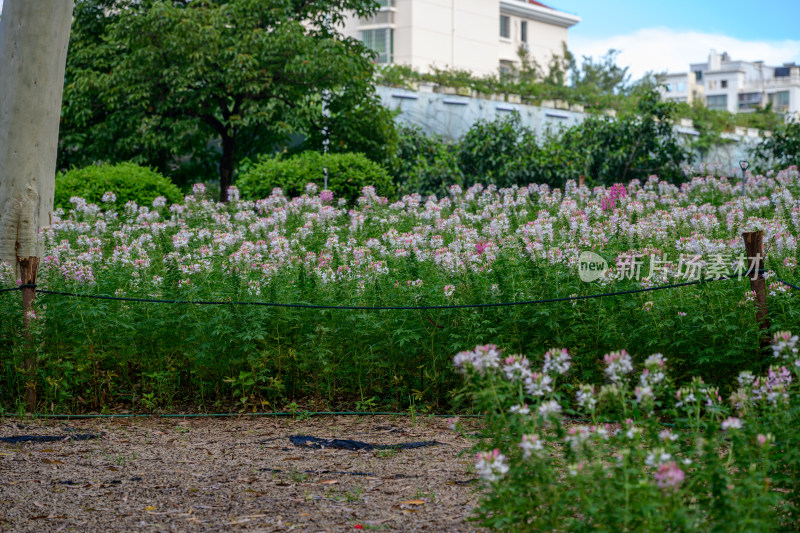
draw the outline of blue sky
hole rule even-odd
[[[649,70],[675,72],[688,70],[689,63],[705,61],[711,48],[721,52],[727,51],[733,59],[761,60],[774,65],[794,61],[800,63],[800,0],[726,0],[541,0],[548,6],[580,16],[583,21],[569,30],[569,48],[579,57],[583,55],[599,56],[611,47],[621,50],[617,63],[629,66],[636,78]]]

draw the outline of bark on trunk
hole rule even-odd
[[[0,25],[0,261],[14,265],[17,278],[29,285],[35,285],[44,243],[39,237],[39,229],[52,223],[58,135],[66,56],[72,19],[73,0],[5,0]],[[37,344],[29,329],[35,290],[32,286],[23,289],[24,366],[26,383],[25,399],[29,412],[36,412],[36,363]]]
[[[73,8],[73,0],[5,0],[0,25],[0,261],[15,265],[18,278],[20,274],[17,258],[40,257],[43,252],[43,242],[38,239],[39,228],[50,224],[52,216],[58,133],[65,65]]]
[[[18,262],[22,283],[27,286],[22,288],[23,312],[23,324],[25,359],[23,365],[26,376],[25,399],[27,408],[30,413],[35,413],[37,402],[36,375],[37,371],[36,340],[30,333],[30,323],[32,319],[33,303],[36,294],[34,286],[37,280],[39,261],[39,257],[30,257],[26,258],[19,258]]]
[[[235,142],[235,138],[231,136],[222,136],[222,156],[220,164],[220,201],[224,202],[228,201],[228,193],[227,189],[232,185],[234,166]]]

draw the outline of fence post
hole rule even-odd
[[[769,345],[769,323],[766,298],[766,282],[763,276],[763,231],[743,232],[743,238],[749,262],[749,272],[752,272],[750,279],[751,289],[755,294],[755,304],[757,320],[759,324],[760,333],[767,333],[761,336],[761,343],[763,348]]]
[[[29,413],[35,413],[37,402],[36,379],[36,369],[37,365],[35,344],[37,340],[32,338],[30,327],[31,318],[29,314],[32,310],[32,305],[36,295],[35,286],[38,273],[39,261],[38,257],[33,256],[25,258],[18,258],[21,280],[23,285],[22,294],[24,348],[27,352],[23,364],[27,380],[25,394],[25,400]]]

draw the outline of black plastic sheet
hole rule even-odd
[[[439,445],[444,444],[436,441],[425,441],[395,444],[374,444],[348,439],[323,439],[315,437],[295,435],[289,437],[290,441],[297,447],[301,447],[317,449],[342,449],[352,451],[387,450],[391,449],[398,450],[414,449],[424,447]]]
[[[0,442],[13,444],[31,442],[37,443],[52,442],[67,440],[74,440],[79,441],[96,439],[100,436],[93,434],[74,434],[72,435],[53,436],[41,435],[24,435],[8,437],[0,437]]]

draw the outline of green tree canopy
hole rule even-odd
[[[323,127],[328,129],[332,151],[359,150],[378,160],[389,156],[394,149],[395,135],[390,113],[380,105],[373,86],[373,54],[358,40],[345,37],[338,31],[348,10],[364,17],[377,8],[377,2],[370,0],[84,0],[77,2],[67,68],[60,148],[60,167],[131,159],[174,175],[182,169],[218,169],[222,199],[232,182],[237,159],[287,145],[291,135],[303,135],[311,148],[321,148]],[[323,116],[323,94],[327,97],[329,116]]]
[[[800,121],[792,121],[774,128],[772,136],[766,138],[752,150],[751,155],[757,160],[758,170],[764,170],[768,168],[779,169],[791,166],[800,166]]]

